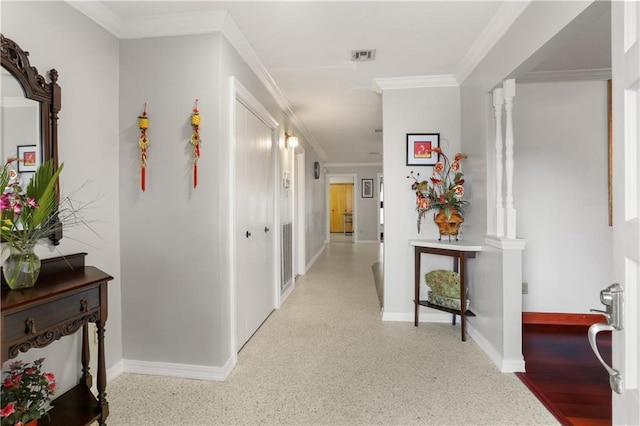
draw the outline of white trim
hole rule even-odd
[[[425,313],[421,310],[419,314],[419,323],[451,323],[451,314],[447,313]],[[395,322],[409,322],[413,323],[415,318],[414,315],[414,311],[406,313],[395,313],[383,312],[382,317],[382,321]]]
[[[13,108],[11,107],[22,108],[31,107],[35,109],[37,113],[36,116],[40,117],[39,107],[39,103],[31,99],[26,98],[22,97],[5,97],[0,100],[0,107]]]
[[[383,243],[383,238],[381,241],[381,234],[384,234],[384,222],[382,225],[380,224],[381,218],[380,212],[381,208],[380,209],[380,204],[384,202],[384,200],[380,200],[380,190],[384,183],[384,177],[383,173],[377,173],[377,184],[376,188],[377,192],[376,203],[377,218],[376,227],[376,241],[379,243]],[[384,215],[384,206],[382,209],[383,217]]]
[[[325,245],[322,245],[320,249],[306,265],[305,270],[305,274],[320,256],[323,252],[325,248]]]
[[[461,84],[468,78],[471,73],[495,45],[503,36],[516,20],[524,11],[528,7],[532,0],[504,1],[490,21],[466,54],[458,67],[458,71],[455,76],[456,80]]]
[[[380,167],[384,164],[380,162],[369,162],[367,163],[324,163],[324,168],[333,167]]]
[[[377,93],[381,93],[385,90],[396,90],[422,88],[445,87],[459,86],[459,82],[454,75],[427,75],[423,76],[396,77],[386,78],[380,78],[374,79],[374,85],[373,90]]]
[[[493,236],[485,236],[485,243],[489,246],[500,249],[505,250],[524,250],[527,240],[523,239],[512,239],[504,238]]]
[[[66,3],[70,6],[86,16],[118,38],[121,38],[125,32],[124,28],[125,22],[100,2],[96,1],[76,1],[66,0]]]
[[[297,274],[302,275],[306,274],[306,215],[306,179],[305,175],[306,165],[306,154],[305,149],[299,146],[294,151],[294,188],[295,192],[294,219],[294,229],[295,263],[294,278]]]
[[[295,278],[292,283],[285,287],[284,291],[280,296],[280,305],[292,294],[295,289]]]
[[[569,70],[555,71],[532,71],[517,79],[517,84],[527,83],[550,82],[588,81],[608,80],[612,78],[612,72],[611,68],[603,68],[601,69]]]
[[[116,364],[111,367],[107,369],[107,383],[109,383],[116,378],[122,374],[123,374],[124,370],[124,366],[123,359],[120,359]],[[93,384],[95,385],[91,388],[93,389],[97,385]]]
[[[494,347],[475,329],[470,321],[467,321],[467,328],[468,334],[485,353],[498,369],[503,373],[524,372],[525,370],[525,364],[524,359],[522,356],[518,359],[504,359]]]
[[[328,157],[309,132],[302,121],[293,110],[286,97],[268,71],[251,46],[250,42],[246,38],[231,16],[227,16],[221,30],[223,34],[238,53],[256,75],[268,91],[274,98],[280,107],[290,119],[298,131],[304,138],[306,142],[310,144],[322,160],[326,161]]]
[[[213,381],[224,381],[232,371],[235,364],[231,356],[222,367],[216,367],[197,365],[157,362],[152,362],[133,360],[123,360],[123,372],[148,375],[163,376]]]

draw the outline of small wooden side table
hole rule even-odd
[[[471,310],[463,309],[457,310],[433,304],[425,300],[420,299],[421,253],[453,257],[453,271],[459,273],[460,279],[460,298],[461,308],[465,308],[466,302],[467,285],[466,276],[466,259],[471,258],[475,258],[476,253],[482,250],[482,246],[463,241],[454,241],[448,242],[435,240],[410,240],[409,244],[414,246],[415,293],[414,303],[415,307],[414,320],[414,326],[418,327],[419,313],[419,305],[461,316],[461,337],[462,341],[466,341],[466,316],[476,316]],[[455,315],[453,323],[455,324]]]

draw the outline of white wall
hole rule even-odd
[[[220,106],[218,59],[220,55],[220,34],[208,34],[179,37],[162,37],[121,41],[120,60],[120,160],[122,167],[120,175],[123,302],[123,338],[125,359],[201,365],[223,365],[229,354],[228,327],[223,326],[226,304],[224,283],[221,279],[220,214],[220,141],[218,137]],[[146,101],[149,118],[147,172],[147,188],[144,193],[140,188],[140,178],[137,117]],[[188,142],[191,133],[190,116],[196,97],[201,117],[201,155],[198,165],[198,187],[194,190],[192,178],[192,149]],[[187,347],[199,349],[185,351]]]
[[[612,227],[608,227],[608,153],[607,90],[605,81],[517,84],[514,114],[516,147],[514,156],[517,166],[514,178],[515,205],[518,212],[518,235],[528,241],[523,256],[523,281],[528,283],[529,294],[523,296],[523,312],[567,312],[586,313],[599,306],[599,290],[612,283]]]
[[[480,240],[486,235],[495,234],[495,220],[494,207],[495,199],[494,148],[495,126],[490,92],[505,79],[528,71],[543,59],[554,43],[561,44],[563,37],[571,37],[571,22],[588,8],[591,2],[531,2],[524,11],[461,85],[461,118],[462,150],[470,156],[466,179],[470,186],[469,192],[471,205],[466,219],[468,235],[472,238]],[[505,371],[516,371],[523,366],[521,351],[521,257],[518,246],[522,246],[522,241],[494,241],[470,264],[470,276],[474,277],[475,285],[473,300],[477,317],[468,320],[476,339],[498,367]],[[496,317],[496,312],[503,312],[501,317]]]
[[[1,28],[3,35],[13,40],[30,53],[31,64],[44,76],[52,67],[59,72],[59,83],[62,89],[62,109],[59,115],[59,159],[65,166],[60,178],[62,196],[73,194],[74,199],[82,203],[95,202],[93,208],[84,210],[82,214],[93,230],[82,227],[66,230],[58,248],[41,246],[36,250],[40,257],[45,258],[80,252],[88,252],[87,264],[96,266],[115,277],[109,285],[109,315],[105,329],[107,367],[112,368],[122,357],[122,334],[120,292],[120,229],[118,186],[119,163],[118,152],[118,40],[64,2],[4,2],[0,3],[1,13]],[[46,356],[45,369],[55,373],[62,392],[76,384],[80,374],[79,338],[74,336],[64,338],[44,349],[30,351],[19,358],[28,360]]]
[[[447,155],[453,155],[460,151],[460,95],[458,87],[401,90],[384,90],[383,95],[383,141],[384,157],[383,170],[385,181],[385,206],[384,311],[384,320],[413,321],[414,280],[413,249],[409,244],[410,239],[438,238],[438,231],[430,216],[425,216],[420,235],[417,231],[417,213],[415,209],[415,192],[411,190],[411,180],[406,178],[412,170],[427,176],[431,175],[432,167],[406,166],[406,133],[440,133],[441,146]],[[422,263],[425,269],[449,266],[451,260],[431,255],[429,260]],[[428,312],[440,319],[449,316],[423,307],[423,312]],[[464,237],[465,229],[463,225],[461,238]],[[464,163],[461,171],[466,172]],[[421,319],[429,318],[422,314]]]

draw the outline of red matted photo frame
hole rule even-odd
[[[17,148],[18,165],[17,168],[19,173],[26,172],[35,172],[37,168],[37,145],[18,145]]]
[[[438,161],[439,155],[433,152],[430,150],[439,146],[440,133],[425,133],[418,134],[414,133],[406,134],[407,146],[406,166],[432,166]]]

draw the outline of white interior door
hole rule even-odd
[[[274,268],[276,256],[273,247],[274,184],[273,173],[273,144],[271,128],[240,102],[236,100],[236,203],[235,207],[236,217],[236,346],[238,350],[245,344],[274,308]]]
[[[640,228],[639,223],[640,201],[640,184],[639,180],[640,152],[638,141],[640,134],[640,3],[636,1],[613,1],[612,6],[612,53],[613,75],[613,125],[614,162],[613,173],[614,195],[614,273],[624,292],[624,330],[612,332],[613,367],[620,371],[623,381],[621,394],[613,393],[613,424],[640,425],[640,396],[639,392],[640,372],[640,316],[637,311],[640,306]]]

